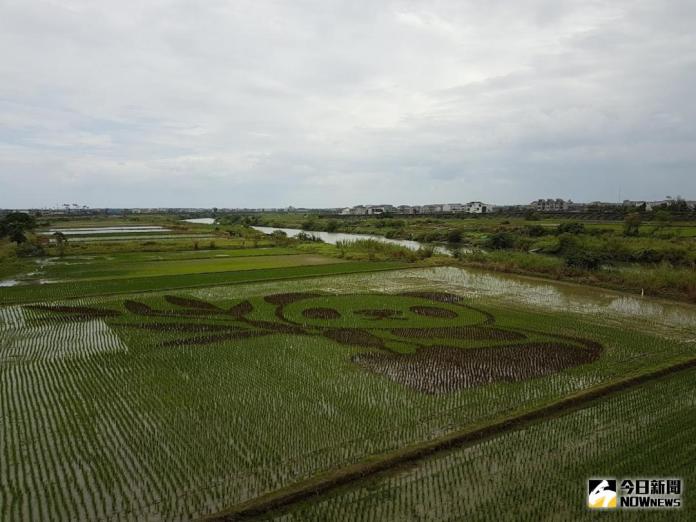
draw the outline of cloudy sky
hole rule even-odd
[[[670,195],[696,199],[696,8],[694,0],[453,0],[449,1],[215,0],[0,0],[0,207],[41,207],[66,202],[100,206],[333,206],[385,202],[397,204],[481,200],[494,203],[525,203],[537,197],[563,197],[575,200],[660,199]]]

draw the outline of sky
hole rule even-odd
[[[337,207],[371,203],[416,204],[480,200],[496,204],[526,203],[540,197],[560,197],[577,201],[663,199],[668,195],[696,199],[696,3],[692,0],[488,0],[484,1],[266,0],[0,0],[0,208],[40,208],[71,202],[94,207]]]

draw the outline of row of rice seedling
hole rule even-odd
[[[450,430],[543,403],[614,377],[620,369],[627,373],[686,355],[690,346],[633,332],[629,333],[560,315],[544,319],[533,313],[486,308],[502,330],[525,328],[595,339],[607,348],[599,361],[538,379],[497,383],[433,395],[413,389],[361,368],[353,358],[373,353],[375,349],[336,342],[325,336],[271,331],[259,336],[198,344],[162,345],[168,340],[202,334],[181,330],[181,325],[262,330],[280,322],[276,304],[263,296],[209,301],[210,308],[196,305],[190,294],[128,297],[152,312],[133,314],[119,297],[91,298],[41,307],[3,308],[0,348],[26,338],[22,351],[33,356],[0,359],[2,461],[0,465],[0,519],[185,519],[209,513],[321,472],[352,463],[371,455],[435,437]],[[38,327],[46,328],[45,337],[56,339],[86,339],[105,347],[110,336],[92,333],[95,321],[102,321],[119,340],[119,349],[89,349],[75,341],[72,356],[49,357],[45,341],[22,332]],[[380,310],[390,308],[407,311],[418,302],[373,296],[368,308],[349,296],[347,302],[332,305],[343,315],[366,309]],[[416,315],[422,328],[431,328],[455,318]],[[357,325],[385,324],[393,319],[356,314]],[[480,348],[481,340],[449,339],[463,350]],[[252,310],[236,315],[229,311],[247,301]],[[104,313],[98,318],[91,317],[84,307],[98,308]],[[394,324],[409,327],[409,321],[394,320]],[[459,310],[438,302],[443,309]]]
[[[688,520],[693,510],[694,495],[688,486],[696,479],[696,468],[693,463],[696,434],[696,392],[693,385],[696,371],[690,370],[595,403],[588,408],[517,431],[504,434],[473,446],[456,449],[394,473],[376,478],[291,509],[287,512],[260,518],[288,522],[299,520],[358,520],[384,522],[410,520],[506,520],[512,512],[516,520],[579,520],[588,517],[585,510],[586,480],[592,477],[681,477],[685,484],[682,510],[663,513],[663,519]],[[630,519],[651,520],[660,515],[654,511],[632,512]]]

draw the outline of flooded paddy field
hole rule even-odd
[[[0,407],[4,420],[0,427],[6,457],[0,461],[0,519],[60,519],[186,520],[219,512],[310,478],[389,453],[549,405],[564,398],[696,357],[696,307],[554,282],[447,267],[303,277],[300,267],[286,281],[271,280],[183,289],[165,285],[116,295],[58,296],[43,300],[30,293],[24,301],[10,304],[11,288],[0,290]],[[79,285],[79,259],[59,268]],[[156,266],[159,261],[133,257],[133,266]],[[217,252],[212,251],[197,261],[215,264]],[[320,514],[341,504],[339,499],[329,506],[312,507]],[[128,285],[114,272],[108,285]],[[256,254],[239,260],[281,257]],[[458,459],[446,467],[457,474]],[[433,473],[425,467],[423,481]],[[352,263],[325,265],[340,268]]]

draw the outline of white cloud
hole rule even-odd
[[[539,196],[562,196],[577,199],[614,199],[619,188],[625,197],[657,198],[673,192],[696,198],[695,105],[692,93],[696,84],[696,37],[691,26],[696,6],[687,0],[558,1],[553,0],[338,2],[311,0],[300,2],[159,0],[155,1],[5,0],[0,9],[0,206],[42,206],[69,199],[96,206],[166,205],[191,206],[344,205],[370,201],[407,202],[482,199],[495,202],[523,202]]]

